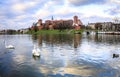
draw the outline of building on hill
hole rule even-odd
[[[51,26],[52,28],[52,20],[46,20],[45,23],[45,29],[47,29],[48,30]],[[49,28],[49,26],[50,26],[50,27]]]
[[[35,27],[36,28],[39,30],[43,29],[43,26],[42,19],[39,19],[37,23],[33,23],[31,28],[33,31]]]
[[[78,19],[78,16],[74,16],[73,18],[74,20],[73,21],[73,25],[75,29],[76,30],[80,30],[82,25],[83,25],[80,19]]]
[[[57,29],[71,29],[72,28],[73,20],[46,20],[45,23],[45,28],[50,30]]]
[[[49,30],[58,29],[62,30],[65,29],[74,29],[78,30],[81,29],[82,24],[83,25],[80,19],[78,19],[78,16],[74,16],[72,21],[72,19],[66,20],[54,20],[53,17],[53,15],[51,19],[52,20],[46,20],[45,23],[42,23],[42,19],[39,19],[37,23],[33,23],[32,28],[31,26],[32,30],[37,26],[38,30],[45,29]]]
[[[42,20],[43,19],[39,19],[37,23],[37,26],[39,30],[43,29]]]

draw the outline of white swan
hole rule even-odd
[[[13,49],[16,48],[12,45],[6,45],[6,42],[4,40],[5,46],[5,48],[9,49]]]
[[[14,46],[13,45],[9,45],[5,47],[8,49],[14,49]]]
[[[32,51],[33,56],[35,56],[39,57],[40,55],[40,49],[36,46],[34,44],[34,49]]]

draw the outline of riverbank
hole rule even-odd
[[[35,32],[34,30],[29,30],[31,31],[26,32],[26,34],[72,34],[77,33],[81,34],[84,30],[82,29],[80,30],[39,30]]]
[[[107,31],[109,32],[98,31],[97,34],[107,34],[116,35],[120,35],[120,32],[119,32]]]

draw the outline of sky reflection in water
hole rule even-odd
[[[120,69],[119,71],[120,66],[120,62],[119,57],[117,58],[112,58],[113,54],[113,53],[118,54],[120,53],[120,36],[106,35],[87,35],[89,36],[83,35],[78,35],[80,34],[72,35],[68,34],[64,35],[65,34],[57,35],[59,34],[53,35],[49,35],[44,35],[0,35],[0,43],[1,41],[0,50],[0,76],[3,77],[51,77],[119,77],[120,75]],[[32,52],[33,46],[34,44],[38,45],[41,51],[41,56],[39,57],[34,57],[32,56]],[[7,41],[7,44],[11,44],[15,46],[15,49],[9,50],[10,49],[5,49],[3,40]]]

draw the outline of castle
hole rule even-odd
[[[42,19],[39,19],[38,22],[33,24],[31,28],[33,31],[36,25],[39,31],[40,30],[44,29],[48,30],[61,29],[71,29],[80,30],[82,25],[83,25],[80,19],[78,19],[78,16],[74,16],[73,19],[72,21],[72,19],[66,20],[54,20],[52,16],[51,20],[46,20],[45,23],[42,23]]]

